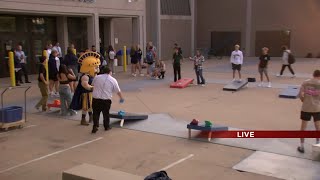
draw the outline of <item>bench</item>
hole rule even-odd
[[[197,130],[202,131],[209,132],[208,137],[208,141],[211,141],[212,133],[216,131],[228,131],[228,127],[226,126],[219,126],[205,127],[204,123],[203,125],[195,125],[189,124],[187,125],[188,133],[188,138],[191,139],[191,130]]]
[[[316,161],[320,161],[320,144],[314,144],[312,147],[312,160]]]
[[[88,164],[82,164],[71,169],[63,172],[62,176],[62,180],[107,180],[105,179],[112,180],[140,180],[145,179],[142,177],[123,172],[115,170],[100,167]]]

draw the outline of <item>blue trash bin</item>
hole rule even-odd
[[[8,107],[0,109],[0,122],[3,123],[9,123],[16,122],[22,120],[22,118],[23,108],[18,106],[11,106],[9,107]]]

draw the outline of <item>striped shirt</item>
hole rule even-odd
[[[200,55],[202,56],[195,56],[189,60],[195,61],[194,62],[194,68],[197,70],[202,70],[203,68],[203,63],[205,60],[204,56]]]

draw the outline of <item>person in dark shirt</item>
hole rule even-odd
[[[179,49],[176,48],[174,53],[173,56],[173,61],[174,77],[174,82],[178,81],[177,80],[177,79],[180,80],[181,78],[181,62],[183,59],[182,55],[179,53]]]
[[[46,58],[44,55],[40,60],[39,72],[38,79],[38,86],[40,90],[42,97],[35,107],[38,111],[42,105],[42,111],[46,111],[47,109],[48,91],[48,84],[49,84],[46,78],[47,71],[44,64],[46,63]]]
[[[52,96],[54,95],[59,96],[58,89],[59,91],[59,82],[57,77],[58,73],[58,71],[56,59],[58,55],[58,52],[56,50],[52,50],[51,54],[50,54],[48,63],[49,73],[49,87],[50,95]],[[55,92],[53,92],[53,87],[55,87]]]
[[[68,47],[67,53],[64,58],[65,65],[66,65],[68,69],[71,69],[74,74],[76,78],[77,79],[71,80],[69,86],[70,84],[71,92],[74,92],[76,87],[77,87],[78,77],[79,68],[78,59],[74,53],[71,47]]]
[[[271,88],[271,84],[268,74],[268,63],[270,60],[271,59],[268,53],[269,51],[270,50],[266,47],[265,47],[263,48],[262,49],[262,53],[260,57],[259,56],[259,60],[260,60],[258,69],[260,74],[260,77],[261,81],[258,86],[261,87],[263,86],[263,75],[264,73],[267,79],[268,83],[267,87],[270,88]]]

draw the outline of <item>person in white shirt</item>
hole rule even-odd
[[[46,49],[47,53],[47,57],[50,57],[52,50],[52,44],[50,44],[52,43],[48,44]]]
[[[59,42],[57,42],[53,48],[52,49],[52,50],[56,50],[58,53],[58,57],[61,58],[63,57],[61,49]]]
[[[277,76],[278,77],[282,76],[284,71],[286,67],[288,67],[290,72],[291,72],[293,78],[295,77],[295,73],[293,69],[292,68],[291,64],[289,62],[289,54],[291,53],[291,49],[290,51],[287,46],[283,46],[282,49],[283,53],[282,60],[282,64],[283,62],[282,67],[279,75],[278,73]]]
[[[95,77],[92,83],[93,87],[93,94],[92,92],[93,100],[92,104],[93,112],[93,122],[94,122],[93,126],[92,133],[96,133],[98,131],[100,115],[101,111],[103,114],[103,122],[105,130],[106,131],[107,131],[111,129],[110,124],[110,120],[109,113],[112,102],[112,94],[116,92],[120,99],[120,103],[124,103],[124,100],[120,89],[118,83],[116,79],[112,77],[112,72],[109,67],[105,66],[102,70],[101,74]]]
[[[17,47],[15,51],[15,54],[16,58],[20,60],[21,69],[22,73],[25,77],[25,83],[32,83],[29,80],[28,75],[27,62],[26,57],[21,45],[17,45]],[[21,82],[19,83],[23,84],[22,80],[20,77]]]
[[[242,51],[238,50],[240,49],[240,46],[239,45],[235,45],[235,50],[232,52],[230,60],[232,65],[233,73],[233,81],[235,81],[235,72],[238,71],[239,77],[239,81],[243,81],[241,79],[241,67],[243,63],[243,55]]]

